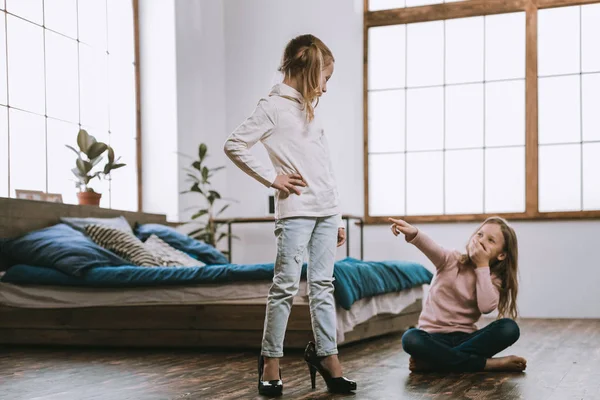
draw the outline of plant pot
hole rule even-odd
[[[79,203],[79,205],[84,205],[99,206],[100,201],[102,194],[94,192],[78,192],[77,195]]]

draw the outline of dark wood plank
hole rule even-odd
[[[528,358],[528,370],[522,374],[497,373],[459,374],[411,374],[408,370],[408,355],[401,350],[401,335],[393,335],[341,348],[340,355],[347,376],[358,380],[359,389],[355,396],[335,396],[335,398],[370,399],[409,399],[561,400],[578,399],[592,400],[600,397],[600,320],[526,320],[521,322],[521,339],[503,354],[517,354]],[[256,391],[256,352],[175,350],[94,349],[32,348],[3,348],[0,354],[0,382],[3,398],[56,400],[87,399],[119,400],[124,399],[260,399]],[[308,372],[299,351],[288,351],[282,361],[282,374],[284,381],[284,399],[329,399],[323,380],[317,380],[317,390],[311,390]]]
[[[525,83],[526,89],[525,93],[526,145],[526,207],[525,214],[534,218],[539,213],[538,200],[538,91],[538,53],[537,38],[538,34],[537,29],[538,13],[537,4],[538,0],[530,0],[527,5],[526,12],[526,76]]]
[[[535,221],[572,220],[591,220],[600,219],[600,210],[594,210],[590,211],[556,212],[539,212],[532,215],[525,213],[499,213],[493,214],[507,219],[513,221]],[[404,220],[410,223],[441,223],[464,222],[480,222],[491,216],[488,214],[451,214],[446,215],[427,215],[395,216]],[[365,218],[365,225],[389,225],[388,217],[373,217],[369,216]]]
[[[552,8],[558,7],[573,6],[580,5],[595,4],[600,3],[600,0],[537,0],[539,5],[539,9]],[[534,0],[529,0],[532,1]]]
[[[384,26],[388,25],[413,23],[470,17],[524,11],[528,0],[470,0],[468,1],[463,1],[430,5],[369,12],[365,13],[364,19],[366,27]]]
[[[8,307],[0,307],[0,344],[31,344],[120,347],[190,347],[259,348],[261,340],[265,314],[265,303],[258,302],[254,304],[216,304],[176,306],[98,307],[63,309],[28,309]],[[358,326],[346,335],[345,344],[391,333],[403,331],[416,324],[422,305],[420,299],[397,315],[387,314],[376,316]],[[294,304],[288,323],[286,347],[302,349],[312,337],[311,322],[308,303]]]
[[[126,218],[132,225],[136,222],[143,223],[166,223],[166,216],[164,215],[124,211],[97,207],[54,203],[28,200],[5,198],[0,198],[0,238],[10,237],[20,235],[38,229],[44,228],[60,222],[60,217],[93,217],[104,218],[122,216]]]

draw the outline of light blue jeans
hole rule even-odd
[[[337,243],[337,233],[340,219],[338,215],[329,217],[311,218],[301,217],[276,220],[275,231],[277,242],[277,256],[275,264],[273,283],[268,296],[262,344],[262,355],[269,357],[282,357],[284,338],[293,299],[299,288],[302,267],[305,251],[308,251],[309,258],[307,274],[310,314],[317,352],[319,356],[337,355],[336,330],[336,311],[334,298],[333,273]]]

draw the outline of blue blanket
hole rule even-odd
[[[81,277],[71,276],[52,268],[18,265],[9,269],[0,281],[7,283],[26,285],[40,285],[114,288],[129,287],[226,283],[240,281],[268,281],[273,279],[273,263],[269,264],[237,265],[217,265],[201,267],[141,267],[129,266],[92,268]],[[334,274],[335,298],[340,306],[348,310],[354,302],[366,297],[399,291],[429,283],[433,275],[420,264],[401,261],[366,262],[350,258],[335,263]],[[306,280],[306,264],[302,270],[302,278]]]

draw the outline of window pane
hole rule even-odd
[[[107,50],[107,27],[106,0],[78,0],[78,15],[79,21],[78,25],[79,33],[79,40],[85,43],[93,46],[98,50]]]
[[[577,211],[581,209],[581,144],[575,144],[573,145],[562,145],[540,146],[539,153],[539,208],[541,212],[564,211]]]
[[[10,186],[13,193],[16,189],[27,190],[46,190],[46,149],[45,118],[37,115],[13,109],[11,109],[9,118],[10,144]]]
[[[585,141],[600,140],[600,74],[594,74],[590,75],[582,75],[582,103],[583,113],[582,117],[583,131],[583,140]]]
[[[445,154],[445,210],[447,214],[462,214],[483,213],[483,186],[484,181],[483,166],[483,150],[477,150],[470,150],[448,151]]]
[[[483,84],[464,85],[450,86],[446,87],[446,129],[445,144],[446,148],[466,148],[483,147],[483,130],[484,126],[483,115]]]
[[[582,26],[582,71],[587,72],[600,72],[600,52],[598,48],[598,38],[600,38],[600,4],[590,5],[582,6],[581,12]]]
[[[579,7],[566,7],[544,10],[540,10],[538,14],[538,72],[539,76],[576,73],[580,72],[580,11]]]
[[[580,83],[579,75],[575,76],[570,76],[546,78],[539,78],[539,144],[579,142],[581,137],[580,126]]]
[[[113,172],[110,183],[111,208],[122,210],[137,211],[137,192],[136,155],[136,140],[127,133],[118,131],[112,131],[110,137],[110,144],[115,151],[116,158],[121,157],[121,162],[128,165]]]
[[[421,153],[407,153],[407,215],[438,215],[443,214],[443,152],[425,152]]]
[[[44,85],[44,53],[43,28],[9,15],[7,19],[8,43],[8,55],[9,97],[11,106],[40,114],[45,114]]]
[[[387,91],[373,92],[369,93],[369,152],[395,152],[404,151],[405,147],[405,90],[398,90],[396,91]]]
[[[132,1],[116,0],[107,0],[107,7],[108,35],[108,50],[110,54],[117,55],[128,62],[134,62],[134,36],[133,13],[133,8]]]
[[[49,118],[47,121],[48,159],[48,193],[62,193],[63,203],[73,204],[77,204],[77,189],[75,185],[75,178],[71,169],[76,167],[76,156],[71,150],[67,149],[65,145],[69,145],[77,148],[76,139],[79,129],[78,125],[64,122]]]
[[[136,137],[135,120],[136,113],[135,94],[135,72],[133,64],[120,62],[113,56],[109,56],[109,103],[110,109],[109,118],[110,130],[121,132],[131,138]]]
[[[525,78],[525,12],[490,16],[485,17],[485,79],[489,80]]]
[[[479,82],[483,81],[484,64],[483,55],[484,21],[483,17],[449,20],[445,22],[446,58],[446,83],[454,83]]]
[[[86,45],[80,44],[80,116],[82,125],[89,126],[108,131],[108,59],[105,52],[99,52]]]
[[[588,143],[583,145],[583,206],[584,210],[596,210],[600,209],[600,178],[599,174],[600,168],[600,143]]]
[[[397,216],[405,214],[405,158],[404,154],[380,154],[376,155],[369,155],[369,214],[373,216]]]
[[[51,117],[60,119],[75,123],[79,123],[78,88],[78,65],[77,42],[73,40],[49,31],[46,31],[46,77],[47,115]]]
[[[518,81],[511,81],[486,83],[485,94],[485,117],[486,147],[518,145],[525,145],[525,86],[524,81]]]
[[[407,86],[411,87],[420,86],[439,85],[443,84],[444,62],[444,22],[441,21],[410,24],[407,28],[407,61],[408,65]]]
[[[6,22],[4,13],[0,13],[0,104],[7,105],[7,76],[6,53],[6,32],[5,28]]]
[[[525,212],[525,147],[513,148],[486,149],[485,154],[485,213],[491,213],[514,212]]]
[[[47,28],[59,32],[72,38],[77,40],[77,4],[76,0],[44,0],[45,26]]]
[[[8,125],[7,107],[0,106],[0,197],[9,197],[9,190],[8,186],[9,178],[9,170]]]
[[[379,27],[369,29],[368,34],[369,45],[368,52],[368,85],[370,90],[375,89],[400,88],[405,86],[405,25],[398,25],[396,26]]]
[[[418,89],[412,89],[407,91],[407,149],[411,151],[420,150],[431,150],[443,148],[443,115],[444,107],[443,88],[437,86],[436,88]]]
[[[6,0],[6,10],[11,13],[19,16],[25,19],[36,23],[42,26],[43,22],[43,9],[42,0]]]
[[[374,11],[390,9],[398,8],[402,8],[406,5],[404,0],[369,0],[369,11]]]

